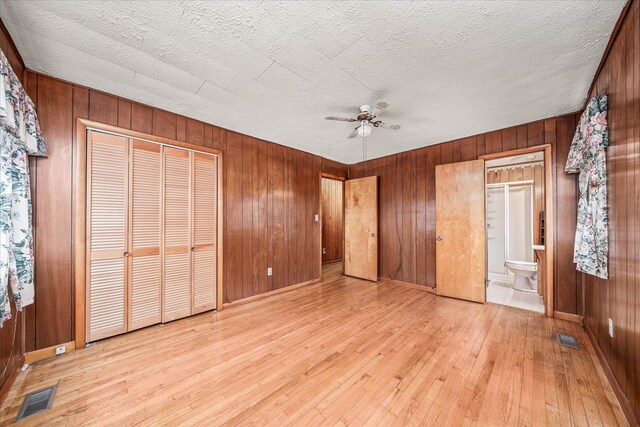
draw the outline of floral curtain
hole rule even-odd
[[[608,108],[606,95],[593,97],[581,117],[572,142],[565,169],[569,173],[579,173],[579,196],[577,216],[577,224],[574,249],[574,260],[577,270],[589,274],[605,279],[608,279],[608,219],[606,157],[605,148],[609,144],[607,118],[607,112]]]
[[[11,317],[11,309],[10,298],[12,297],[18,310],[34,302],[33,271],[34,267],[32,225],[32,209],[30,191],[28,164],[28,155],[47,156],[46,149],[39,126],[34,106],[9,64],[3,52],[0,50],[0,326]],[[9,292],[11,286],[11,297]]]

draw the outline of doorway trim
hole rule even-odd
[[[347,179],[347,177],[334,175],[329,173],[320,172],[319,177],[319,207],[318,211],[319,213],[319,257],[318,255],[319,277],[321,280],[322,276],[322,265],[323,267],[322,258],[322,236],[322,227],[324,218],[322,208],[322,178],[330,179],[342,182],[343,212],[342,218],[343,226],[343,247],[344,245],[344,183]],[[342,266],[342,270],[344,273],[344,248],[343,251]]]
[[[478,159],[489,160],[518,155],[540,152],[544,152],[545,204],[545,262],[546,266],[545,273],[545,314],[549,317],[555,317],[554,309],[555,305],[555,268],[554,264],[555,256],[555,209],[553,187],[553,164],[554,164],[552,144],[543,144],[536,146],[511,150],[478,156]]]
[[[223,277],[224,258],[223,241],[223,190],[224,171],[223,164],[223,154],[221,150],[190,144],[185,142],[156,136],[85,119],[78,118],[76,124],[74,155],[73,222],[73,234],[72,244],[74,288],[73,292],[74,316],[73,325],[75,349],[83,348],[86,343],[86,253],[87,189],[87,130],[94,130],[126,137],[189,150],[213,154],[218,157],[217,196],[217,259],[216,278],[217,282],[216,309],[222,311],[224,298]]]

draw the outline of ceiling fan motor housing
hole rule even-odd
[[[357,117],[357,120],[361,122],[364,121],[371,121],[375,116],[370,113],[370,111],[372,107],[370,105],[366,104],[360,107],[360,112]]]

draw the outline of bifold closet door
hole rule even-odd
[[[132,330],[162,322],[161,302],[162,298],[161,263],[161,241],[162,181],[161,177],[162,167],[161,145],[132,139],[131,143],[130,192],[130,248],[131,255],[129,259],[129,308],[128,329]]]
[[[216,268],[217,250],[216,246],[217,226],[217,157],[205,154],[193,153],[193,244],[192,249],[193,299],[192,314],[195,314],[216,308]]]
[[[129,139],[105,133],[88,131],[88,172],[87,176],[88,204],[87,239],[88,243],[86,300],[87,312],[86,320],[87,340],[93,341],[127,331],[126,288],[127,281],[126,260],[127,256],[128,202],[128,179]]]
[[[190,151],[174,148],[164,147],[164,225],[163,314],[163,322],[170,321],[191,315],[192,298],[191,287],[191,191],[191,156]]]

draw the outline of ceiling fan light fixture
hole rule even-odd
[[[372,130],[372,129],[371,125],[367,122],[363,121],[361,125],[360,127],[359,125],[357,132],[358,132],[358,136],[362,137],[366,137],[370,135]]]

